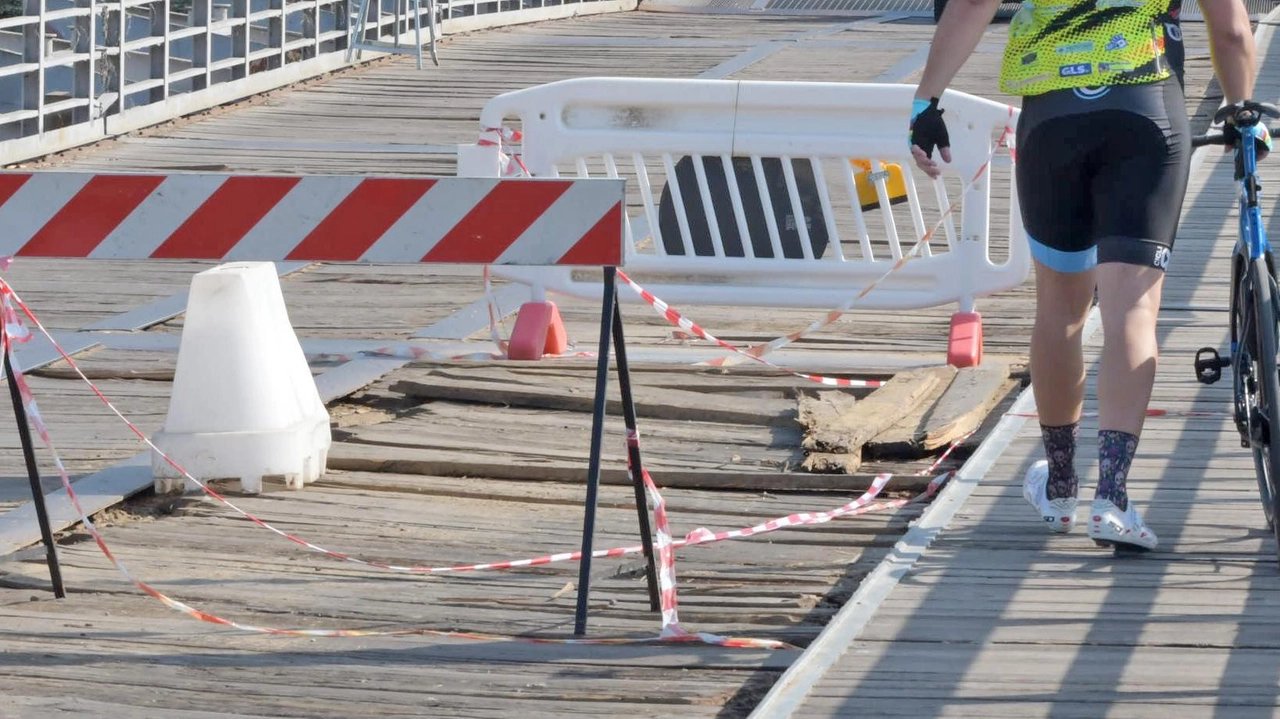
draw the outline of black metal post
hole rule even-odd
[[[642,480],[643,464],[638,444],[628,443],[628,462],[631,469],[639,526],[645,559],[651,611],[661,611],[660,594],[647,501],[647,494]],[[613,339],[624,422],[628,432],[637,432],[637,416],[632,393],[622,320],[619,303],[615,302],[612,323]]]
[[[584,517],[574,634],[578,636],[585,635],[588,611],[591,557],[600,479],[601,457],[606,409],[612,322],[616,300],[616,267],[604,267],[602,310],[593,416]]]
[[[4,370],[15,412],[15,416],[27,469],[34,503],[44,545],[46,549],[46,558],[54,593],[57,598],[65,598],[65,592],[55,545],[46,507],[27,417],[8,352],[3,352]]]

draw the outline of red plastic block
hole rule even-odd
[[[514,360],[536,360],[541,358],[543,354],[560,354],[566,351],[568,346],[567,332],[557,307],[552,301],[524,303],[519,310],[509,343],[508,356]]]
[[[983,347],[983,332],[980,312],[956,312],[951,318],[947,363],[959,368],[979,365],[982,361]]]

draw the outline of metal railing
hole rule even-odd
[[[348,66],[347,49],[358,3],[336,0],[11,0],[8,18],[0,5],[0,165],[13,163],[143,127]],[[635,0],[445,0],[421,4],[421,14],[434,5],[443,33],[511,23],[556,16],[555,9],[591,5],[595,13],[635,6]],[[413,3],[404,0],[370,1],[363,40],[413,43]]]

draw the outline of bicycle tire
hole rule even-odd
[[[1247,257],[1238,257],[1232,273],[1230,336],[1233,348],[1231,359],[1233,386],[1233,411],[1235,423],[1245,447],[1249,448],[1254,462],[1257,484],[1263,506],[1268,531],[1272,531],[1274,521],[1271,503],[1270,476],[1267,454],[1256,437],[1254,429],[1254,410],[1257,404],[1257,379],[1259,372],[1254,359],[1257,355],[1254,304],[1252,289],[1252,266]]]
[[[1254,439],[1261,441],[1262,446],[1254,445],[1255,461],[1261,458],[1260,468],[1265,468],[1265,483],[1262,473],[1258,474],[1264,507],[1271,518],[1271,531],[1277,542],[1277,560],[1280,561],[1280,520],[1279,506],[1280,493],[1277,489],[1277,482],[1280,478],[1280,441],[1273,441],[1273,435],[1280,435],[1280,368],[1277,364],[1277,334],[1275,296],[1275,282],[1265,257],[1253,260],[1251,271],[1252,288],[1257,377],[1258,411],[1266,421],[1266,431]]]

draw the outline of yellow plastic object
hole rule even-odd
[[[861,169],[855,173],[855,183],[861,210],[866,211],[878,208],[880,204],[875,182],[880,179],[881,173],[886,173],[883,177],[890,204],[898,204],[907,200],[906,186],[902,168],[899,164],[880,162],[880,171],[873,176],[871,160],[851,159],[850,164]]]

